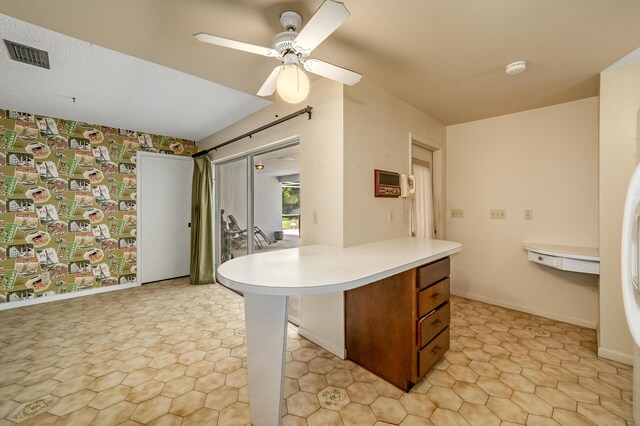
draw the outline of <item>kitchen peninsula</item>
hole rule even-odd
[[[288,296],[325,294],[355,289],[418,268],[428,270],[434,268],[420,268],[461,251],[462,246],[455,242],[417,238],[402,238],[346,248],[314,245],[268,253],[250,255],[226,262],[218,268],[219,281],[225,285],[244,294],[251,418],[255,426],[280,424],[282,402],[285,352],[286,354],[287,304]],[[437,297],[441,297],[442,291],[438,291]]]

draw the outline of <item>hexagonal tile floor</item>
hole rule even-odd
[[[0,312],[0,322],[4,325],[0,340],[0,426],[12,424],[127,425],[143,424],[170,425],[248,425],[249,415],[243,298],[219,285],[189,286],[185,278],[131,289]],[[284,425],[465,425],[536,424],[553,425],[631,425],[632,367],[596,357],[596,331],[462,298],[452,297],[451,348],[442,360],[407,394],[350,361],[342,360],[298,335],[295,327],[289,327],[285,384]]]

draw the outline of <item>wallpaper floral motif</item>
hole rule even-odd
[[[139,150],[173,155],[190,155],[196,152],[195,142],[191,141],[8,110],[0,110],[0,278],[0,304],[94,288],[136,282],[136,155]]]

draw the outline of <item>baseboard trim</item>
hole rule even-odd
[[[618,351],[613,350],[601,347],[598,350],[598,356],[614,361],[633,366],[633,356],[628,354],[622,353]]]
[[[298,334],[306,338],[316,344],[322,347],[342,359],[346,359],[346,353],[345,348],[341,348],[323,339],[312,333],[308,330],[302,327],[298,327]]]
[[[27,306],[69,299],[102,293],[127,289],[140,286],[138,283],[130,283],[124,284],[97,288],[80,291],[69,293],[59,294],[20,301],[0,304],[0,311]]]
[[[452,291],[451,294],[462,297],[511,309],[560,321],[592,329],[596,329],[598,324],[597,321],[590,321],[542,310],[529,307],[513,303],[486,297],[471,293],[457,292]]]

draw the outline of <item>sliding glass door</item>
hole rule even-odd
[[[219,225],[217,238],[217,256],[219,265],[231,259],[246,255],[248,251],[247,237],[248,201],[248,179],[247,170],[248,158],[243,158],[216,165],[216,178],[217,216]]]
[[[273,148],[253,152],[238,158],[216,164],[216,196],[217,214],[220,225],[216,238],[217,244],[217,265],[247,254],[260,253],[298,247],[302,231],[302,219],[300,215],[300,152],[298,142]],[[295,323],[299,323],[299,298],[290,298],[290,320]]]
[[[255,235],[256,244],[254,253],[299,247],[300,243],[301,222],[300,217],[300,174],[299,145],[287,147],[254,155],[253,160],[254,165],[253,204]],[[289,321],[299,325],[300,310],[298,297],[289,297]]]

